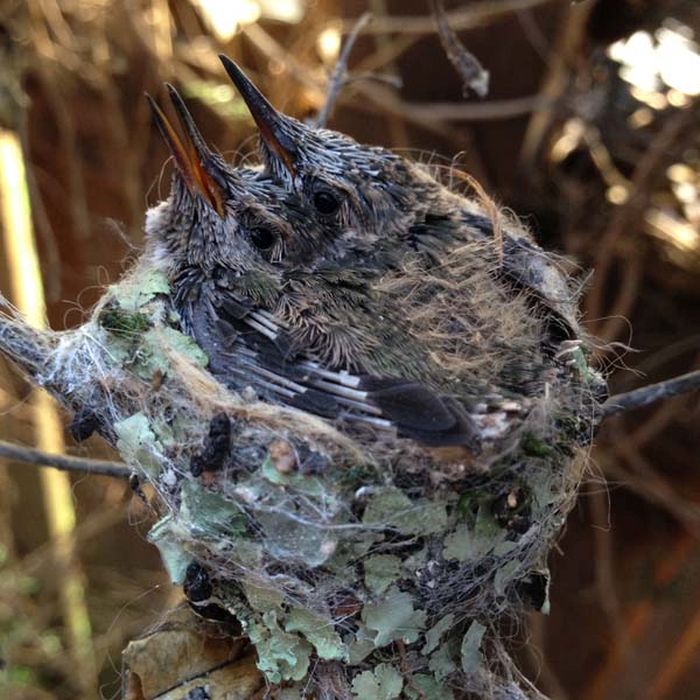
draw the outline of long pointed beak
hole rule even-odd
[[[294,177],[296,171],[295,164],[298,154],[297,147],[285,129],[286,117],[275,109],[236,63],[221,53],[219,57],[223,64],[226,71],[247,105],[260,131],[261,138],[271,151],[277,155],[290,173]]]
[[[179,169],[191,191],[198,191],[208,202],[221,218],[224,218],[224,196],[223,189],[211,172],[211,151],[202,137],[192,117],[179,94],[172,85],[165,83],[185,134],[185,140],[181,139],[164,113],[150,95],[145,95],[152,111],[153,119],[172,153]]]

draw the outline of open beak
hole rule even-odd
[[[214,176],[211,161],[212,152],[206,144],[184,102],[179,94],[172,85],[166,83],[170,98],[174,106],[184,133],[184,140],[180,137],[162,110],[150,95],[145,94],[152,112],[153,119],[170,150],[185,181],[190,190],[201,194],[222,219],[224,216],[224,190]]]
[[[286,117],[275,109],[234,61],[221,53],[219,57],[230,78],[240,93],[252,115],[260,131],[261,138],[270,150],[280,158],[293,178],[296,172],[295,164],[298,154],[296,146],[285,128]]]

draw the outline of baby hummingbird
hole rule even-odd
[[[470,413],[449,388],[449,381],[431,354],[431,348],[413,337],[411,326],[403,320],[404,296],[379,287],[386,269],[375,260],[359,260],[351,267],[346,262],[356,254],[358,243],[328,221],[317,220],[299,195],[255,170],[233,168],[207,146],[177,91],[167,86],[184,133],[182,139],[156,102],[148,97],[155,122],[173,154],[176,164],[170,197],[148,213],[146,231],[150,253],[166,270],[184,327],[208,354],[210,371],[224,383],[238,390],[252,386],[264,400],[299,408],[351,427],[361,423],[428,445],[459,444],[478,451],[479,441]]]
[[[222,63],[250,110],[259,128],[261,155],[268,171],[298,195],[320,223],[333,224],[341,230],[339,237],[361,237],[367,249],[373,249],[384,240],[388,245],[431,248],[436,253],[457,241],[482,241],[487,245],[495,245],[494,222],[484,207],[476,201],[453,192],[432,177],[428,170],[384,148],[361,145],[345,135],[331,130],[311,127],[277,111],[233,61],[221,54]],[[513,221],[503,221],[500,230],[502,252],[495,272],[517,291],[525,293],[549,317],[549,328],[558,339],[575,338],[578,334],[576,295],[570,290],[566,275],[557,265],[553,256],[547,255],[536,245],[527,231]]]
[[[387,149],[362,145],[339,132],[311,127],[276,111],[237,65],[222,54],[221,61],[246,102],[260,130],[260,150],[267,172],[301,200],[308,226],[323,232],[324,254],[313,260],[327,269],[344,270],[344,279],[351,279],[366,271],[368,283],[363,298],[376,298],[388,305],[384,314],[365,325],[357,335],[373,345],[392,342],[383,336],[385,329],[397,324],[408,334],[398,365],[388,367],[391,373],[407,371],[413,353],[427,353],[433,366],[424,366],[416,376],[435,389],[439,396],[449,396],[467,411],[481,436],[508,433],[504,425],[526,419],[529,399],[550,394],[553,377],[570,378],[569,370],[582,342],[577,312],[578,290],[554,256],[545,253],[516,219],[499,214],[489,200],[464,197],[439,182],[425,167],[410,162]],[[587,394],[604,392],[604,382],[587,378],[595,384]],[[503,419],[502,406],[521,406]],[[338,287],[329,296],[342,299],[343,291]],[[484,414],[483,396],[490,396]],[[336,331],[328,329],[328,344]]]

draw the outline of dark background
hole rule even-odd
[[[170,169],[165,148],[150,124],[143,91],[163,99],[165,79],[180,88],[208,141],[237,160],[254,151],[253,126],[238,96],[228,88],[216,54],[223,51],[241,63],[276,106],[299,118],[313,115],[323,103],[335,55],[319,52],[319,35],[330,27],[348,32],[357,16],[369,9],[376,17],[360,37],[350,59],[351,82],[344,88],[330,125],[363,141],[410,150],[411,157],[457,165],[477,178],[489,193],[528,221],[543,247],[574,257],[586,289],[582,314],[614,393],[696,369],[700,363],[700,105],[700,70],[694,63],[700,41],[700,9],[695,1],[589,0],[575,4],[553,0],[489,0],[444,3],[462,41],[491,74],[489,97],[463,99],[461,82],[437,38],[426,0],[317,1],[271,0],[247,3],[262,11],[258,21],[241,24],[231,37],[218,36],[196,2],[157,0],[1,0],[0,9],[0,126],[22,139],[50,325],[58,330],[79,324],[109,282],[116,281],[141,249],[144,211],[167,195]],[[552,614],[533,617],[520,652],[524,669],[553,698],[700,698],[700,414],[697,395],[678,398],[606,421],[590,456],[589,477],[552,559]],[[77,524],[68,573],[51,545],[36,467],[11,463],[0,470],[0,645],[5,670],[0,672],[2,697],[35,698],[112,697],[119,689],[120,649],[181,598],[163,574],[157,552],[144,539],[153,515],[123,482],[97,477],[70,477]],[[30,389],[7,363],[0,359],[0,438],[34,445]],[[651,49],[686,46],[674,57],[676,73],[639,51],[632,63],[648,65],[646,84],[626,81],[608,47],[644,35]],[[65,580],[82,580],[91,629],[78,653],[65,632]],[[87,457],[110,456],[107,446],[93,438],[80,447],[66,437],[69,452]],[[12,264],[0,243],[0,289],[7,293]],[[298,8],[294,21],[278,19],[281,10]],[[696,87],[678,81],[697,72]],[[94,659],[94,674],[80,659]]]

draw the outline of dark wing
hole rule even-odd
[[[330,419],[364,423],[380,429],[394,429],[399,437],[411,438],[427,446],[464,445],[474,452],[479,450],[478,434],[472,419],[458,402],[437,393],[426,385],[412,379],[346,372],[343,368],[325,367],[294,346],[288,334],[270,312],[254,308],[228,292],[216,300],[191,303],[187,311],[188,322],[198,343],[208,355],[210,371],[223,382],[235,389],[251,386],[266,400],[296,408]]]

